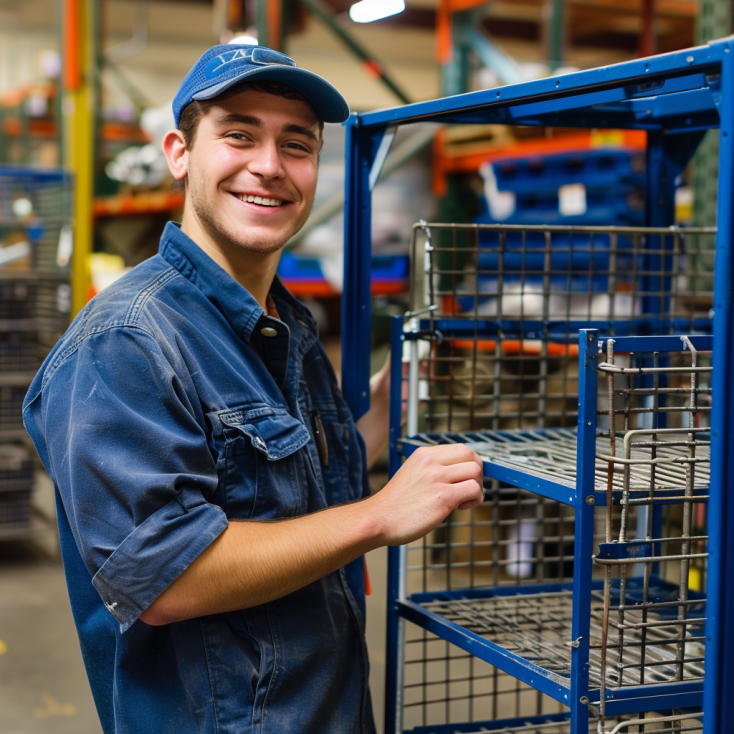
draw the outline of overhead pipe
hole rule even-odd
[[[404,104],[409,104],[411,100],[384,69],[381,63],[360,44],[347,30],[337,23],[331,10],[320,0],[299,0],[306,8],[330,29],[362,63],[363,68],[368,75],[379,80]]]
[[[500,82],[504,84],[511,84],[525,81],[525,77],[518,63],[509,55],[491,41],[484,32],[479,29],[477,23],[472,23],[462,32],[466,42],[476,54],[483,65],[495,72]]]

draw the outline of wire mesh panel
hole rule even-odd
[[[577,337],[579,328],[598,328],[604,335],[635,334],[694,333],[711,329],[712,281],[715,229],[605,228],[576,228],[421,224],[414,227],[412,245],[411,306],[414,311],[429,307],[429,319],[463,325],[462,333],[444,338],[425,356],[421,399],[425,401],[419,430],[436,431],[573,426],[576,420],[577,376]]]
[[[469,512],[455,514],[428,536],[405,549],[405,596],[418,601],[425,615],[469,632],[536,666],[562,689],[570,689],[573,670],[573,606],[574,552],[577,535],[573,494],[580,480],[577,430],[580,400],[579,329],[597,329],[600,338],[710,332],[715,229],[583,228],[423,225],[414,228],[411,281],[410,366],[407,372],[408,436],[399,442],[404,455],[418,446],[460,441],[471,445],[487,463],[571,490],[562,502],[512,484],[485,478],[485,503]],[[612,689],[701,680],[703,673],[703,624],[705,620],[705,503],[709,479],[710,354],[697,353],[689,339],[684,350],[616,354],[610,339],[610,353],[599,357],[597,400],[598,412],[593,494],[597,495],[593,545],[596,560],[589,588],[588,688],[599,690],[600,726],[622,723],[605,713],[605,694]],[[565,706],[425,630],[408,625],[405,633],[404,722],[407,727],[561,714]]]
[[[510,588],[545,582],[569,582],[573,574],[574,513],[572,508],[524,490],[485,479],[485,502],[477,508],[451,516],[428,536],[409,545],[407,549],[406,587],[408,595],[448,590]],[[500,719],[534,713],[558,712],[563,709],[558,703],[501,671],[424,630],[411,625],[406,631],[405,658],[405,727],[438,723]],[[467,619],[456,617],[457,609],[444,616],[463,625]],[[425,605],[440,614],[442,605]],[[468,628],[480,631],[469,623]],[[503,628],[506,620],[498,622]]]
[[[594,560],[605,572],[600,641],[593,646],[599,653],[602,715],[607,686],[639,685],[651,682],[695,680],[703,677],[705,605],[706,549],[705,509],[708,498],[710,450],[711,354],[698,352],[687,337],[683,337],[688,348],[685,352],[624,355],[617,359],[612,338],[607,343],[606,360],[599,365],[599,373],[606,375],[608,402],[602,414],[606,419],[604,434],[609,448],[597,458],[607,464],[607,501],[605,511],[605,537]],[[614,488],[622,484],[618,505],[613,502]],[[659,504],[661,490],[665,488],[665,505]],[[666,594],[658,587],[662,584],[670,585]]]

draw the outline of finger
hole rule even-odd
[[[481,459],[475,451],[465,444],[444,444],[425,448],[426,452],[430,452],[431,459],[445,466],[470,461],[476,462],[479,466],[483,466]]]
[[[470,479],[462,482],[450,485],[454,497],[455,507],[462,509],[466,509],[469,507],[475,506],[483,501],[484,497],[482,485],[474,479]]]
[[[475,461],[471,460],[460,463],[452,464],[444,467],[441,471],[441,480],[447,483],[452,484],[462,482],[469,479],[474,479],[479,482],[481,481],[482,471],[477,465]]]
[[[478,500],[469,500],[458,505],[457,510],[466,510],[471,509],[477,506],[483,502],[483,498]]]

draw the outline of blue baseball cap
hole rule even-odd
[[[176,127],[178,128],[180,115],[185,106],[195,100],[208,100],[214,98],[235,84],[246,81],[264,80],[284,83],[301,93],[310,103],[323,122],[343,122],[349,115],[349,108],[344,98],[329,82],[314,73],[298,67],[295,61],[282,53],[262,46],[233,44],[223,44],[212,47],[203,54],[185,77],[173,101],[173,110]]]

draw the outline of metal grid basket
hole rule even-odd
[[[421,223],[412,229],[411,312],[425,310],[430,329],[441,331],[433,322],[442,321],[457,327],[453,338],[445,338],[426,354],[425,369],[430,376],[421,386],[417,379],[413,387],[429,390],[418,430],[427,431],[575,426],[578,390],[576,361],[578,329],[597,328],[602,335],[663,334],[710,332],[715,228],[536,227],[501,225],[453,225]]]
[[[401,630],[405,648],[394,664],[400,711],[397,728],[462,721],[488,721],[565,711],[563,697],[535,690],[509,667],[492,666],[498,654],[466,654],[466,632],[541,669],[561,689],[573,689],[574,593],[578,588],[577,540],[582,533],[589,548],[589,578],[585,588],[589,623],[587,688],[598,691],[595,711],[605,727],[621,712],[619,703],[604,711],[609,690],[676,681],[701,684],[705,575],[705,505],[708,471],[709,355],[663,346],[658,353],[614,354],[614,340],[606,340],[610,357],[593,380],[594,420],[600,430],[591,444],[590,520],[583,529],[577,528],[578,498],[572,495],[581,480],[577,429],[583,380],[578,329],[594,329],[594,359],[597,337],[708,332],[715,230],[420,225],[414,228],[411,282],[412,309],[406,331],[395,329],[393,347],[409,354],[407,375],[394,368],[393,377],[408,382],[408,437],[393,443],[405,455],[424,444],[460,441],[470,443],[489,466],[483,506],[451,517],[424,540],[412,544],[391,559],[401,570],[403,617],[417,623]],[[535,488],[543,483],[556,489],[538,493]],[[591,549],[597,560],[591,573]]]

